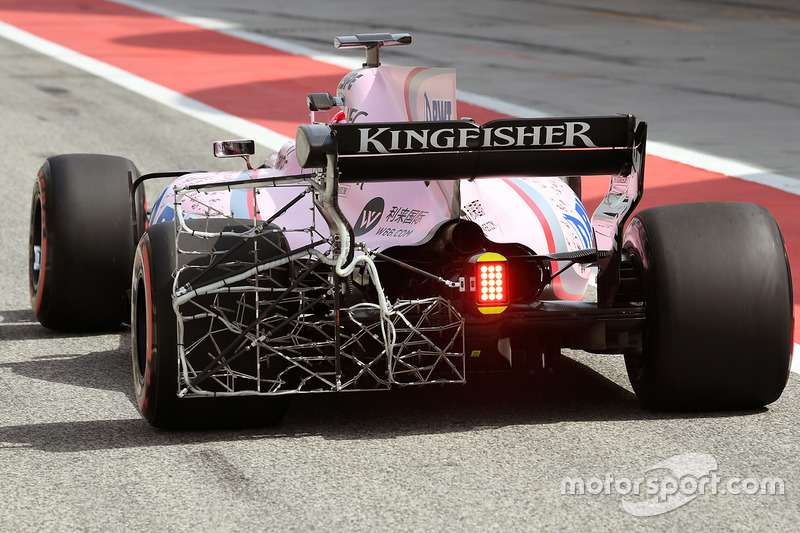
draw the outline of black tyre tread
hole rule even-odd
[[[791,277],[782,236],[776,223],[766,208],[750,203],[709,202],[666,206],[644,210],[633,217],[626,233],[624,249],[630,254],[642,277],[647,309],[647,323],[642,354],[625,354],[631,382],[637,394],[648,407],[666,410],[717,410],[758,408],[779,399],[788,379],[791,358],[792,300]]]
[[[33,213],[40,198],[45,221],[42,231],[47,247],[43,265],[44,281],[36,286],[31,278],[31,299],[37,318],[45,327],[61,330],[104,330],[118,328],[130,315],[125,293],[129,288],[134,249],[127,173],[132,172],[134,180],[140,173],[130,160],[116,156],[93,154],[67,154],[49,158],[40,170],[34,190]],[[144,220],[144,199],[141,193],[137,198],[139,216]],[[31,228],[32,241],[36,222],[32,215]]]

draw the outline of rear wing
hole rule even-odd
[[[630,115],[588,117],[560,117],[494,120],[481,126],[467,120],[434,122],[319,124],[303,125],[298,128],[296,143],[298,161],[303,168],[324,169],[329,181],[343,183],[406,180],[453,180],[513,176],[543,177],[610,175],[608,192],[591,217],[597,251],[598,277],[598,306],[609,307],[619,284],[619,268],[621,263],[623,226],[642,197],[647,126]]]
[[[628,115],[613,116],[522,119],[506,119],[491,121],[481,126],[468,121],[325,124],[302,125],[298,128],[297,141],[298,160],[303,168],[326,167],[328,155],[335,155],[339,182],[470,179],[501,176],[548,176],[629,174],[636,160],[642,157],[646,132],[644,123],[636,124],[635,117]]]

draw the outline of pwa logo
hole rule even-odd
[[[426,92],[424,94],[424,101],[425,107],[424,120],[429,121],[439,121],[452,120],[453,102],[448,99],[443,99],[429,98]]]
[[[360,236],[365,234],[375,228],[380,221],[382,217],[385,205],[384,199],[380,197],[375,197],[366,204],[355,223],[354,230],[355,236]]]

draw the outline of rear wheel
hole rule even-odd
[[[745,203],[694,203],[659,207],[645,210],[633,217],[625,235],[625,250],[641,276],[646,306],[646,322],[642,351],[626,353],[626,365],[633,388],[642,401],[651,408],[670,410],[711,410],[756,408],[773,402],[780,396],[788,380],[792,347],[792,289],[788,260],[780,230],[769,212],[764,207]]]
[[[129,288],[135,245],[129,191],[129,172],[132,179],[139,178],[139,172],[132,162],[122,157],[92,154],[71,154],[50,157],[40,169],[34,188],[31,214],[29,256],[29,283],[32,307],[40,323],[48,328],[66,330],[104,330],[118,327],[130,317],[126,292]],[[135,211],[140,227],[144,227],[145,211],[143,190],[136,197]]]
[[[289,396],[194,397],[190,398],[178,398],[179,353],[177,343],[177,318],[172,305],[173,275],[176,270],[175,231],[172,223],[162,223],[153,226],[146,231],[137,249],[133,269],[132,294],[132,357],[135,391],[139,407],[144,417],[155,426],[165,428],[199,428],[237,426],[259,426],[275,424],[282,419],[289,405]],[[207,231],[220,231],[227,222],[211,218],[203,229]],[[243,260],[252,249],[244,246],[237,253]]]

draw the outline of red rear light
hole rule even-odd
[[[470,262],[475,263],[475,284],[476,302],[481,313],[488,314],[496,314],[504,311],[509,301],[509,288],[508,263],[505,257],[497,253],[487,252],[473,257]]]
[[[506,289],[506,263],[502,262],[484,262],[479,264],[478,271],[479,303],[484,304],[508,303],[508,293]]]

